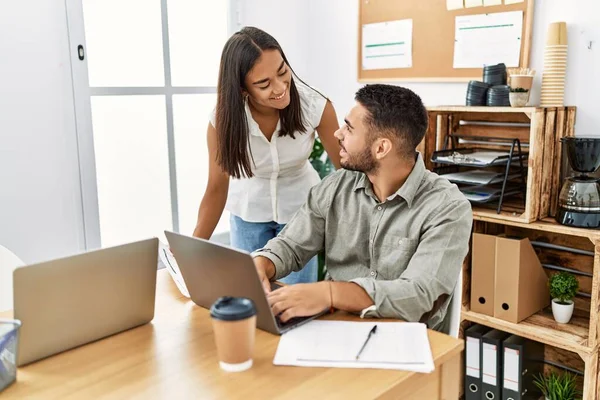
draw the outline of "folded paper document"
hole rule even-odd
[[[168,271],[175,283],[178,288],[183,295],[189,298],[190,296],[184,281],[177,263],[175,259],[168,246],[161,242],[159,242],[159,257],[166,270]]]
[[[275,365],[318,367],[360,368],[373,368],[403,370],[427,373],[434,371],[434,365],[426,325],[419,323],[397,322],[360,322],[315,320],[282,335],[273,361]]]
[[[452,182],[457,183],[463,183],[477,185],[500,183],[504,180],[504,173],[499,173],[495,171],[472,170],[462,172],[443,174],[442,176]],[[514,179],[519,177],[519,174],[509,174],[508,180]]]

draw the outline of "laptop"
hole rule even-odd
[[[17,268],[13,273],[14,299],[14,318],[21,321],[17,365],[21,366],[149,322],[154,318],[158,250],[158,238],[128,244],[89,252],[69,257]]]
[[[282,334],[324,314],[327,310],[314,316],[293,318],[284,323],[272,313],[253,261],[249,253],[202,239],[165,231],[166,236],[174,255],[191,298],[194,303],[208,310],[218,298],[223,296],[244,297],[253,300],[257,309],[257,328],[275,334]],[[272,283],[271,289],[276,290],[282,287],[276,283]]]

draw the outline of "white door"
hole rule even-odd
[[[191,234],[195,225],[198,206],[206,186],[208,170],[206,135],[209,114],[215,105],[217,76],[221,50],[231,31],[236,29],[229,1],[187,0],[66,0],[75,92],[80,167],[86,237],[89,248],[110,246],[154,236],[164,239],[164,229]],[[228,232],[228,217],[224,214],[214,234]]]

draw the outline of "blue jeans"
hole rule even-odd
[[[236,216],[230,215],[230,238],[232,247],[240,249],[248,252],[252,252],[264,247],[269,240],[277,236],[285,225],[274,222],[260,223],[247,222]],[[299,272],[293,272],[284,278],[279,280],[287,284],[316,282],[318,278],[318,261],[316,255]]]

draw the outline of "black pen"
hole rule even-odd
[[[359,357],[366,346],[368,342],[372,335],[376,333],[377,327],[377,325],[374,325],[372,329],[370,331],[364,343],[356,356],[357,361]]]

